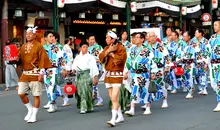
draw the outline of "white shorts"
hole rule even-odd
[[[121,87],[122,84],[118,83],[109,84],[111,83],[105,83],[106,88],[119,87]]]

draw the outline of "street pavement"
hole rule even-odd
[[[216,98],[215,94],[211,88],[208,89],[209,95],[207,96],[200,96],[196,94],[193,99],[183,99],[187,94],[180,91],[174,95],[169,94],[168,100],[169,108],[165,109],[160,108],[162,101],[158,101],[153,103],[151,108],[152,114],[150,115],[143,115],[144,110],[141,110],[140,105],[136,105],[136,112],[134,117],[125,116],[125,122],[117,125],[117,126],[112,128],[107,125],[106,121],[110,120],[111,116],[111,112],[108,108],[108,100],[107,91],[102,83],[99,88],[101,95],[104,99],[104,106],[96,108],[94,112],[85,114],[79,114],[79,110],[76,109],[76,103],[75,99],[70,99],[70,103],[72,103],[72,106],[66,107],[61,107],[62,103],[63,103],[60,97],[58,100],[58,111],[55,113],[47,113],[45,109],[41,108],[47,103],[46,93],[44,91],[42,98],[41,107],[39,111],[38,116],[38,122],[31,124],[27,124],[23,119],[26,114],[27,110],[21,102],[19,98],[16,93],[16,90],[12,90],[8,92],[4,92],[2,88],[0,90],[0,130],[111,130],[109,129],[118,130],[135,130],[139,129],[146,130],[220,130],[220,112],[216,113],[212,111],[216,105]]]

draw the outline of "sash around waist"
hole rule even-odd
[[[220,58],[216,59],[211,59],[211,63],[214,64],[219,64],[220,62]]]
[[[106,71],[105,74],[106,72],[105,77],[119,78],[123,77],[123,72],[117,71]]]
[[[145,73],[149,73],[149,70],[147,69],[133,69],[132,68],[131,73],[141,74]]]

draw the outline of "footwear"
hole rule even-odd
[[[33,112],[31,118],[26,122],[29,123],[35,123],[37,121],[36,117],[38,110],[38,108],[33,108]]]
[[[172,91],[172,86],[170,84],[167,89],[168,91]]]
[[[27,121],[31,118],[33,111],[33,107],[31,103],[30,102],[24,105],[27,107],[28,111],[27,115],[25,116],[24,120]]]
[[[96,103],[95,106],[96,107],[104,106],[104,104],[102,103]]]
[[[54,104],[50,104],[50,106],[48,110],[47,111],[47,112],[52,113],[56,112],[56,108]]]
[[[220,103],[218,103],[216,107],[213,111],[216,112],[220,112]]]
[[[200,95],[202,95],[204,91],[202,90],[201,90],[197,93]]]
[[[146,109],[144,113],[142,114],[145,115],[149,115],[153,113],[150,111],[150,107],[146,107]]]
[[[104,106],[103,102],[102,104],[103,100],[101,97],[98,97],[98,100],[96,104],[95,103],[95,107],[97,107]]]
[[[183,88],[183,92],[187,92],[187,90],[184,86]]]
[[[108,122],[106,123],[112,127],[114,127],[115,126],[115,122],[113,121],[106,121]]]
[[[110,121],[107,121],[107,125],[108,124],[112,127],[116,126],[115,125],[116,117],[118,113],[118,110],[112,110],[112,117]]]
[[[121,117],[116,119],[115,123],[120,123],[124,122],[124,117],[123,116]]]
[[[128,110],[130,111],[126,111],[125,114],[129,116],[134,116],[135,115],[134,110]]]
[[[48,103],[44,106],[42,107],[45,109],[49,109],[50,105],[50,104],[49,100]]]
[[[203,95],[208,95],[207,89],[205,88],[203,92]]]
[[[171,91],[171,94],[176,94],[177,92],[177,90],[175,89]]]
[[[87,112],[83,110],[82,111],[81,109],[80,114],[85,114]]]
[[[4,91],[9,91],[9,88],[7,86]]]
[[[64,99],[64,104],[63,102],[62,107],[70,106],[72,104],[68,103],[69,99],[70,98],[64,97],[63,101]]]
[[[168,108],[168,106],[167,99],[165,99],[164,98],[163,103],[161,107],[162,108]]]
[[[193,97],[191,93],[188,93],[186,97],[184,98],[188,99],[192,99]]]
[[[121,108],[119,108],[117,113],[118,117],[115,121],[115,123],[119,123],[124,122],[124,118],[121,111]]]
[[[144,106],[141,106],[141,109],[146,109],[146,105],[142,105]]]

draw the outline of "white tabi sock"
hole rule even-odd
[[[111,122],[115,122],[117,115],[118,110],[112,110],[112,117]]]
[[[38,108],[33,107],[33,110],[31,118],[26,122],[31,123],[33,123],[37,121],[36,117],[38,112]]]
[[[119,107],[117,115],[118,115],[117,119],[116,119],[115,123],[119,123],[124,121],[124,118],[122,114],[121,107]]]
[[[30,119],[33,111],[33,107],[31,103],[29,101],[27,104],[23,104],[27,107],[28,111],[28,112],[24,119],[26,121]]]

